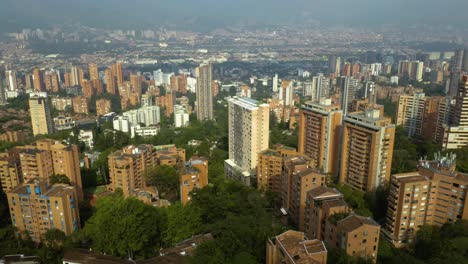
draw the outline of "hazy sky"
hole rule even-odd
[[[163,0],[1,0],[0,17],[0,28],[13,30],[19,27],[33,27],[39,25],[64,24],[76,22],[95,27],[103,27],[120,28],[126,25],[130,27],[143,27],[163,25],[173,25],[184,28],[191,26],[195,28],[215,28],[219,25],[244,24],[247,20],[251,24],[274,24],[305,23],[316,21],[323,25],[378,26],[385,24],[405,25],[412,24],[449,25],[466,27],[468,23],[468,0]]]

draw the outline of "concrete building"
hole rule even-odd
[[[78,96],[72,98],[73,111],[76,113],[85,114],[89,114],[89,103],[87,97],[83,96]]]
[[[341,79],[341,108],[343,112],[343,115],[346,115],[350,110],[353,100],[356,99],[356,95],[359,88],[359,82],[357,79],[350,77],[346,76],[342,78]]]
[[[415,80],[421,82],[423,79],[424,67],[424,63],[421,61],[411,61],[405,60],[399,62],[398,73],[399,76],[409,78],[409,80]]]
[[[312,77],[312,83],[311,94],[310,94],[312,103],[313,102],[317,102],[321,101],[322,98],[329,98],[330,94],[330,80],[323,75],[322,73],[318,73],[316,76]]]
[[[68,116],[59,116],[53,118],[55,131],[69,130],[74,128],[75,126],[75,122],[72,117]]]
[[[123,115],[124,117],[128,117],[128,119],[131,124],[131,125],[135,126],[139,124],[144,124],[145,126],[149,126],[158,125],[160,122],[160,110],[159,106],[147,106],[136,109],[124,112]]]
[[[4,153],[0,153],[0,183],[3,190],[6,193],[10,191],[15,187],[19,185],[23,180],[21,170],[21,166],[19,160],[18,152],[14,149],[8,152]]]
[[[182,105],[175,105],[174,108],[174,126],[177,127],[184,127],[189,125],[189,120],[190,122],[188,110]]]
[[[292,223],[298,227],[300,231],[304,231],[305,227],[305,213],[307,192],[310,190],[319,186],[323,186],[326,182],[325,175],[314,169],[309,167],[309,161],[303,157],[287,157],[284,163],[281,183],[283,188],[281,196],[282,196],[282,209],[288,216]]]
[[[65,175],[69,180],[72,186],[76,187],[77,194],[80,201],[83,197],[82,184],[80,166],[80,157],[78,147],[77,145],[65,145],[58,141],[53,140],[49,139],[36,140],[35,145],[36,149],[39,150],[46,151],[51,157],[53,168],[53,173],[56,175]]]
[[[98,116],[102,116],[106,114],[111,112],[112,110],[111,100],[107,99],[100,99],[96,100],[96,113]]]
[[[26,138],[26,132],[20,131],[7,131],[4,133],[0,134],[0,141],[13,142],[24,142]]]
[[[255,100],[248,98],[241,98],[236,97],[228,99],[229,109],[229,159],[225,161],[224,165],[226,177],[233,178],[240,180],[249,186],[252,180],[255,176],[255,171],[258,159],[258,154],[262,151],[268,149],[269,139],[269,108],[268,104],[263,104]]]
[[[191,199],[190,193],[197,189],[201,189],[208,185],[208,160],[204,159],[193,159],[185,163],[180,173],[180,190],[181,200],[182,204],[187,204]]]
[[[197,82],[196,97],[197,115],[197,119],[201,121],[206,120],[213,120],[213,100],[212,77],[212,64],[203,64],[196,68],[196,76]]]
[[[299,122],[299,132],[298,141],[299,153],[308,156],[311,160],[312,167],[320,169],[325,173],[329,173],[335,176],[338,172],[339,158],[339,149],[341,134],[342,117],[343,113],[339,106],[335,105],[331,105],[331,99],[321,100],[320,103],[306,102],[301,108]]]
[[[75,187],[63,184],[56,184],[50,187],[45,180],[34,180],[18,186],[7,194],[11,218],[13,225],[21,232],[25,232],[30,236],[33,241],[38,242],[42,241],[47,230],[54,228],[63,231],[66,235],[70,235],[80,227],[80,222],[77,191]]]
[[[290,106],[294,105],[293,94],[293,82],[289,80],[283,80],[279,89],[279,93],[278,98],[280,102],[281,103],[285,106]]]
[[[94,148],[94,142],[93,131],[91,130],[80,130],[79,133],[79,140],[84,143],[85,143],[86,146],[91,149]]]
[[[33,70],[33,87],[35,92],[42,92],[44,91],[43,86],[42,78],[42,74],[40,70],[36,68],[36,69]]]
[[[54,174],[52,161],[52,157],[48,151],[38,149],[33,146],[18,147],[20,166],[21,164],[21,176],[22,182],[28,182],[35,179],[40,178],[38,179],[48,180],[50,176]]]
[[[412,95],[401,95],[399,100],[398,109],[396,120],[396,125],[404,127],[410,137],[417,136],[423,137],[429,140],[436,139],[437,130],[443,125],[448,123],[448,119],[441,116],[445,114],[445,110],[441,109],[441,104],[446,104],[446,98],[442,97],[426,97],[424,93],[416,93]],[[442,123],[438,123],[440,119]]]
[[[278,74],[275,74],[275,75],[272,80],[272,90],[274,93],[278,92]]]
[[[32,128],[34,136],[42,134],[50,134],[54,132],[53,121],[51,115],[49,103],[46,93],[32,93],[30,95],[29,102],[31,121]]]
[[[377,257],[380,234],[381,227],[370,217],[365,217],[354,214],[343,214],[337,213],[328,218],[325,230],[325,243],[333,248],[339,248],[345,251],[349,256],[358,257],[371,260],[376,264]]]
[[[396,126],[403,126],[408,133],[408,136],[412,137],[416,135],[422,135],[423,121],[426,97],[424,93],[418,93],[411,95],[401,95],[399,99],[398,105],[398,109],[396,119]]]
[[[453,108],[452,115],[449,125],[444,126],[444,134],[442,144],[443,150],[453,149],[457,149],[462,148],[468,145],[468,75],[464,75],[461,80],[459,84],[458,93],[455,99],[455,104]]]
[[[5,75],[8,89],[10,91],[16,91],[18,90],[17,79],[16,72],[14,71],[8,70],[10,71],[5,71]]]
[[[416,233],[422,225],[430,225],[441,226],[446,223],[453,223],[460,219],[468,220],[468,199],[466,186],[468,186],[468,175],[456,171],[456,156],[452,154],[443,157],[440,153],[435,155],[435,159],[430,161],[421,160],[417,171],[409,173],[392,175],[390,187],[390,194],[388,197],[388,204],[386,220],[383,230],[383,234],[395,246],[400,247],[412,242]]]
[[[139,125],[135,125],[137,126],[132,126],[131,129],[132,130],[131,135],[136,135],[144,137],[148,137],[155,136],[159,133],[160,129],[160,127],[158,126],[153,126],[143,127]]]
[[[307,263],[320,264],[327,264],[327,250],[323,242],[319,240],[309,240],[303,232],[289,230],[282,234],[268,240],[267,243],[267,247],[266,264],[303,264]]]
[[[276,193],[281,193],[282,189],[282,185],[281,181],[284,162],[286,157],[294,156],[299,155],[294,148],[287,147],[283,145],[277,145],[274,149],[270,149],[263,151],[259,153],[257,169],[257,188],[261,191],[265,191],[269,190]]]
[[[130,134],[132,131],[132,125],[130,121],[129,117],[125,116],[115,116],[113,119],[113,129],[119,131]]]
[[[325,231],[328,218],[337,213],[347,213],[351,211],[351,209],[343,199],[343,195],[336,189],[323,186],[319,186],[312,189],[307,192],[304,224],[304,232],[308,237],[321,240],[325,240]]]
[[[157,165],[156,149],[151,145],[142,145],[138,146],[128,146],[121,150],[115,151],[108,156],[110,184],[108,186],[109,191],[116,191],[117,189],[121,189],[125,197],[132,196],[135,189],[146,187],[145,173],[148,168]]]
[[[51,100],[52,106],[56,109],[60,111],[65,111],[73,108],[72,99],[68,97],[53,97]]]
[[[99,80],[99,72],[98,65],[96,64],[89,64],[89,74],[90,80]]]
[[[344,124],[342,140],[340,175],[339,179],[341,184],[346,184],[354,189],[367,192],[375,190],[380,186],[383,186],[389,182],[390,178],[395,132],[395,125],[391,123],[391,119],[387,117],[382,117],[379,110],[369,109],[363,112],[358,112],[350,114],[344,118]]]

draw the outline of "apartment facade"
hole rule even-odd
[[[381,228],[372,218],[360,216],[353,213],[347,215],[345,214],[336,214],[328,219],[325,231],[325,244],[332,248],[339,248],[345,251],[349,256],[360,257],[365,259],[369,259],[376,263],[380,236],[380,230]]]
[[[34,136],[42,134],[50,134],[54,132],[53,121],[51,115],[50,108],[48,100],[46,93],[35,93],[30,95],[29,102],[30,111],[31,119],[31,123]]]
[[[0,183],[3,190],[6,193],[11,190],[15,187],[19,185],[22,181],[21,165],[20,165],[18,153],[13,149],[6,153],[0,153]]]
[[[277,193],[281,193],[282,189],[282,185],[281,181],[283,165],[286,157],[294,156],[299,155],[294,148],[290,148],[283,145],[277,145],[276,148],[263,151],[259,153],[257,169],[256,175],[257,179],[257,186],[260,191],[265,191],[269,190]]]
[[[443,150],[453,149],[457,149],[462,148],[468,145],[468,75],[464,75],[461,79],[459,84],[457,96],[455,98],[455,105],[453,109],[451,120],[449,125],[444,126],[444,134],[442,144]]]
[[[351,209],[343,199],[343,195],[336,189],[323,186],[319,186],[312,189],[307,192],[304,220],[304,233],[310,238],[325,240],[325,233],[326,223],[329,217],[337,213],[347,213],[351,211]]]
[[[213,100],[212,77],[212,64],[203,64],[196,68],[196,76],[197,82],[196,87],[197,119],[199,120],[213,120]]]
[[[381,186],[383,186],[390,181],[391,166],[393,151],[395,131],[395,125],[391,123],[390,118],[380,116],[380,110],[368,109],[365,111],[350,114],[344,118],[342,141],[342,150],[340,171],[340,175],[339,179],[340,183],[349,185],[353,189],[360,190],[366,192],[372,191]]]
[[[252,180],[255,176],[259,153],[267,149],[269,144],[269,108],[268,104],[264,104],[252,99],[243,97],[242,98],[235,97],[228,99],[229,115],[229,159],[225,161],[224,165],[226,177],[237,179],[250,186]]]
[[[87,97],[83,96],[78,96],[72,98],[73,111],[76,113],[85,114],[89,114],[89,103]]]
[[[468,219],[468,201],[467,197],[468,175],[456,172],[455,156],[451,154],[446,156],[442,156],[438,153],[433,161],[420,161],[418,171],[402,174],[393,175],[390,186],[390,194],[388,198],[388,206],[386,220],[383,232],[386,238],[396,246],[401,247],[413,241],[414,236],[421,226],[426,225],[432,225],[441,226],[446,223],[452,223],[460,219]]]
[[[48,185],[47,181],[39,180],[33,180],[33,181],[17,186],[7,194],[11,217],[13,225],[21,232],[26,232],[34,242],[40,242],[47,230],[55,228],[62,231],[68,236],[80,227],[77,192],[75,187],[64,184],[56,184],[52,186]]]
[[[180,184],[181,200],[182,204],[187,204],[191,199],[190,193],[196,189],[201,189],[207,185],[208,185],[208,160],[204,159],[192,159],[184,164],[184,166],[181,171],[180,178]]]
[[[312,189],[325,184],[326,179],[325,175],[317,170],[310,167],[309,165],[309,161],[303,157],[290,157],[286,159],[283,167],[282,180],[283,191],[282,192],[282,208],[287,214],[294,225],[297,225],[300,231],[304,231],[305,222],[304,220],[306,204],[307,192]]]
[[[96,100],[96,113],[98,116],[102,116],[112,111],[111,100],[107,99],[100,99]]]
[[[326,173],[334,175],[338,172],[339,158],[339,150],[341,131],[342,120],[343,116],[339,106],[331,105],[331,99],[323,100],[319,103],[307,102],[301,108],[299,121],[298,152],[311,158],[311,166],[319,169]]]

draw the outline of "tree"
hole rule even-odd
[[[66,236],[64,232],[58,229],[53,228],[48,230],[47,230],[44,236],[44,241],[48,247],[58,250],[61,249],[66,239]]]
[[[221,181],[215,185],[210,185],[198,191],[192,195],[192,206],[199,208],[204,225],[203,232],[211,232],[216,240],[212,243],[207,243],[201,246],[196,252],[194,259],[194,263],[202,263],[202,260],[208,263],[232,263],[236,259],[250,259],[249,255],[256,259],[257,263],[264,263],[265,253],[265,242],[269,238],[281,232],[279,226],[272,217],[271,211],[268,211],[269,204],[260,194],[257,190],[245,186],[240,183],[231,181]]]
[[[200,233],[202,228],[201,212],[199,208],[195,207],[190,204],[184,206],[180,203],[176,203],[166,209],[166,224],[165,229],[163,233],[163,240],[165,245],[170,246],[174,244],[182,241]]]
[[[156,254],[161,243],[161,215],[157,209],[133,198],[124,198],[113,195],[99,199],[96,205],[96,212],[88,221],[85,226],[84,231],[85,235],[91,239],[92,243],[93,249],[116,256],[135,258],[135,256],[150,256]]]
[[[156,166],[151,168],[147,171],[147,183],[152,186],[156,186],[160,193],[161,197],[171,196],[175,196],[177,197],[179,189],[179,175],[174,167],[172,167],[165,165]]]
[[[66,184],[71,185],[70,180],[66,175],[60,174],[55,174],[51,176],[50,176],[49,180],[49,184],[51,185],[56,184]]]
[[[350,187],[346,185],[338,185],[337,188],[343,195],[344,199],[355,212],[360,215],[365,216],[372,216],[372,214],[366,201],[365,196],[366,195],[363,191],[354,190]]]

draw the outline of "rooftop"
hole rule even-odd
[[[305,237],[304,233],[290,230],[276,237],[276,240],[285,251],[289,258],[294,260],[296,264],[297,263],[314,263],[310,256],[314,254],[328,251],[322,241],[318,240],[309,240]]]
[[[337,222],[337,226],[341,226],[342,228],[345,232],[349,232],[361,227],[365,225],[370,225],[378,227],[380,227],[380,225],[371,218],[369,217],[365,217],[354,214],[350,214],[349,216]]]
[[[342,195],[341,194],[338,190],[324,186],[319,186],[317,187],[312,189],[308,191],[308,195],[310,195],[315,199],[327,198],[334,197],[339,197]]]

